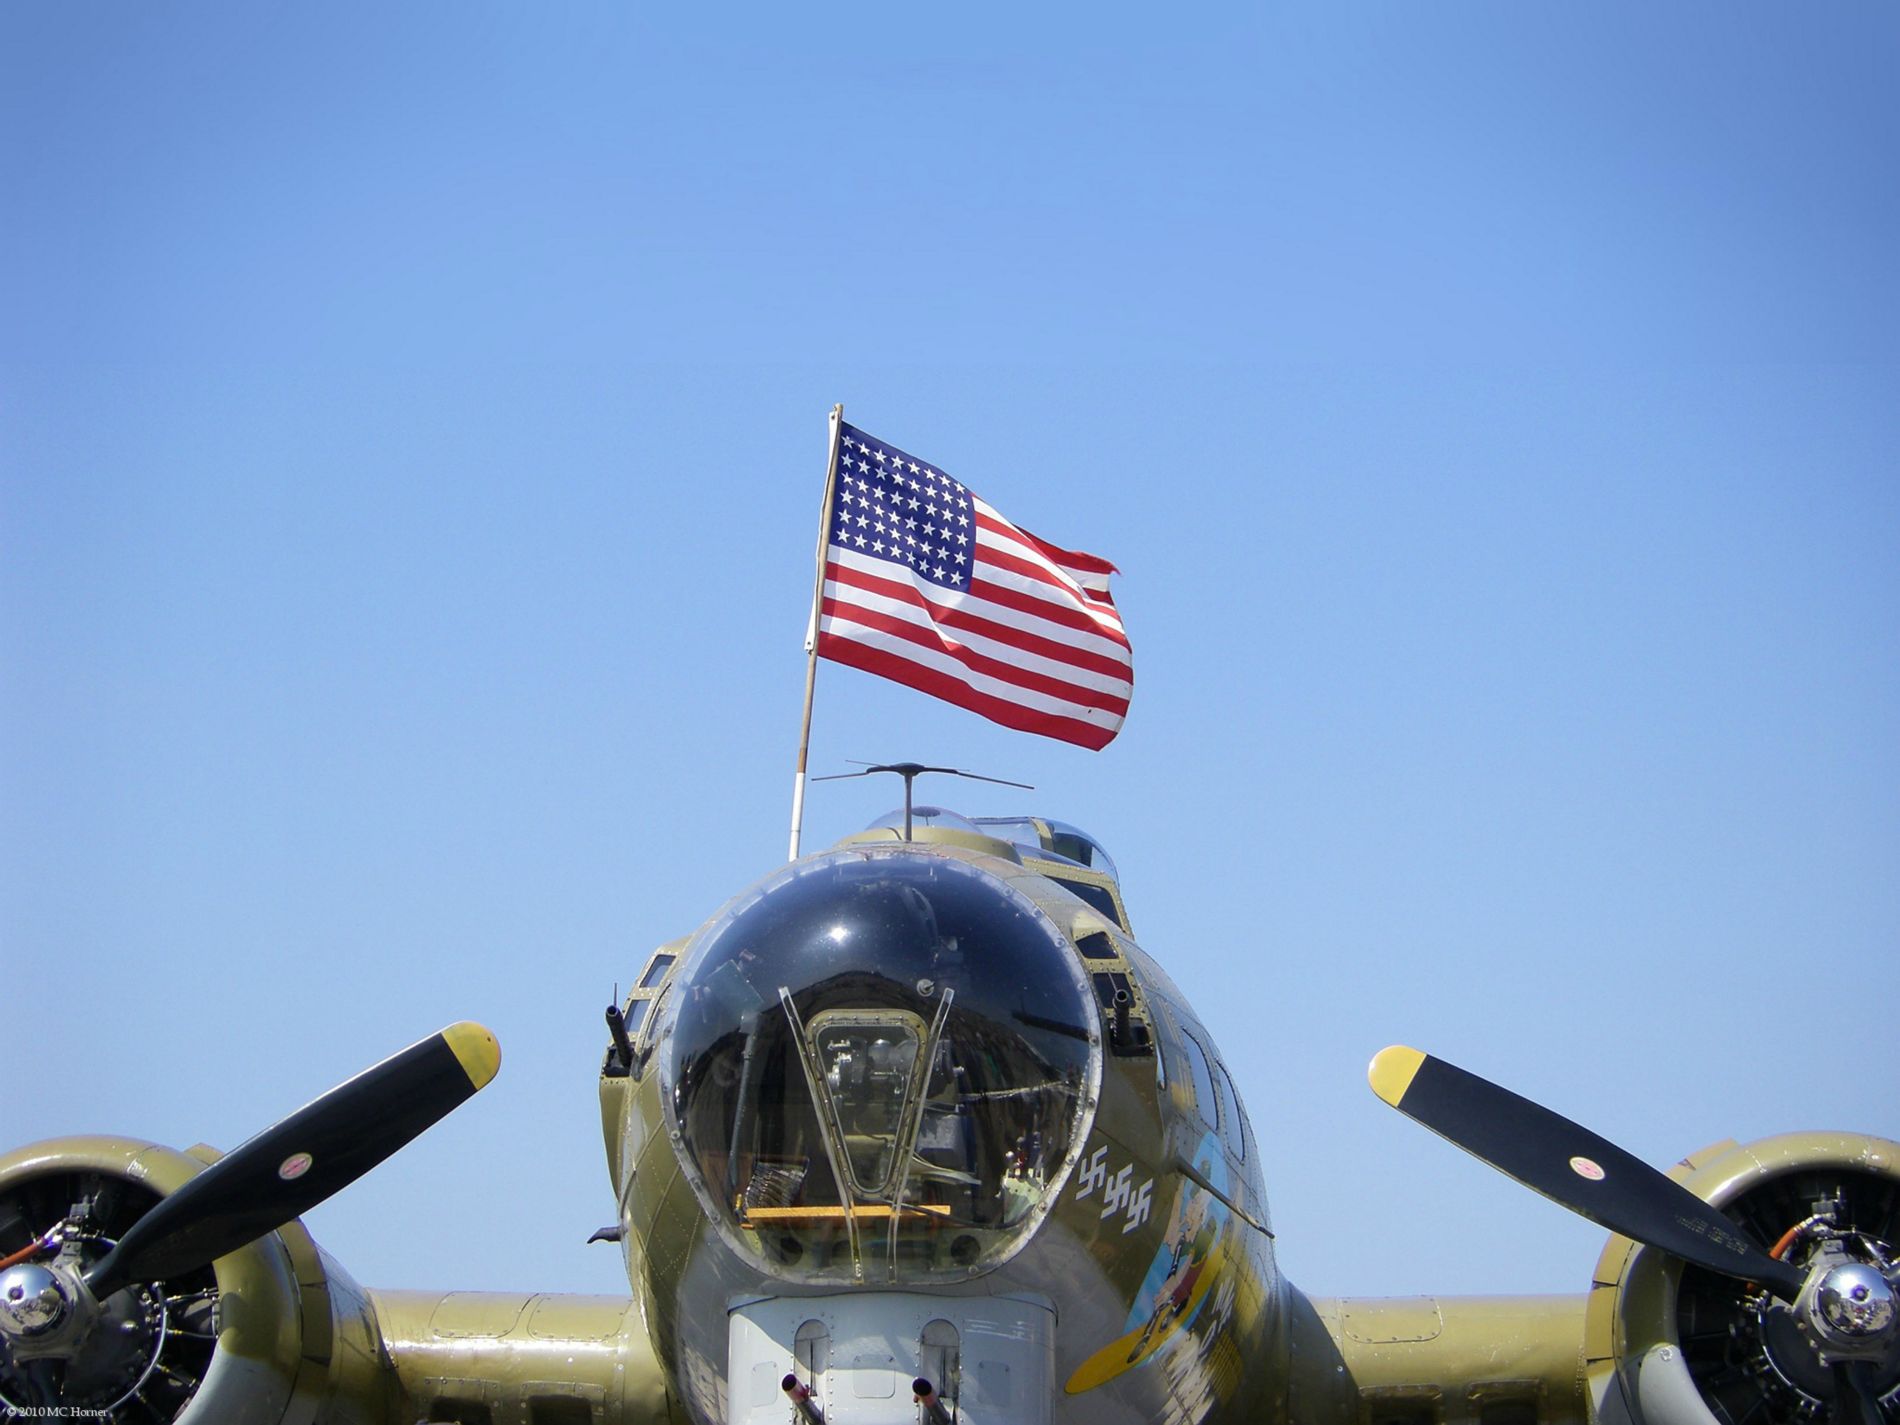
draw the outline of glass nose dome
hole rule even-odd
[[[775,1274],[813,1280],[919,1280],[981,1271],[1007,1258],[1041,1219],[1081,1147],[1100,1077],[1099,1019],[1082,968],[1065,939],[1027,897],[966,861],[912,847],[866,847],[803,862],[731,905],[688,946],[662,1026],[661,1076],[689,1173],[707,1209],[732,1240]]]

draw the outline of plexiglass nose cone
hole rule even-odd
[[[859,848],[798,864],[735,902],[689,945],[667,1008],[663,1080],[695,1187],[729,1239],[773,1273],[818,1280],[851,1276],[868,1263],[905,1279],[966,1275],[1006,1258],[1039,1218],[1079,1148],[1100,1076],[1100,1021],[1075,951],[1033,901],[965,859],[902,848]]]

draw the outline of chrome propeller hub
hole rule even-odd
[[[0,1333],[20,1340],[39,1337],[55,1330],[71,1313],[74,1303],[68,1287],[56,1272],[36,1264],[22,1262],[0,1273]]]
[[[0,1273],[0,1360],[69,1359],[91,1331],[98,1316],[98,1303],[82,1281],[63,1259],[48,1265],[21,1262]]]
[[[1879,1270],[1865,1263],[1850,1261],[1831,1267],[1814,1287],[1811,1311],[1820,1330],[1839,1339],[1862,1341],[1891,1333],[1897,1317],[1895,1288]]]

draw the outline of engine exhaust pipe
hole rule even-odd
[[[781,1387],[807,1425],[823,1425],[823,1414],[813,1400],[810,1388],[799,1381],[795,1374],[789,1373],[782,1378]]]
[[[927,1378],[917,1377],[912,1384],[915,1402],[923,1408],[924,1417],[932,1425],[952,1425],[950,1414],[931,1382]]]

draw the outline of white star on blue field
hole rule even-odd
[[[933,584],[962,593],[969,589],[972,569],[973,504],[967,487],[911,457],[846,425],[842,434],[837,487],[831,525],[833,544],[895,562],[900,561]]]

